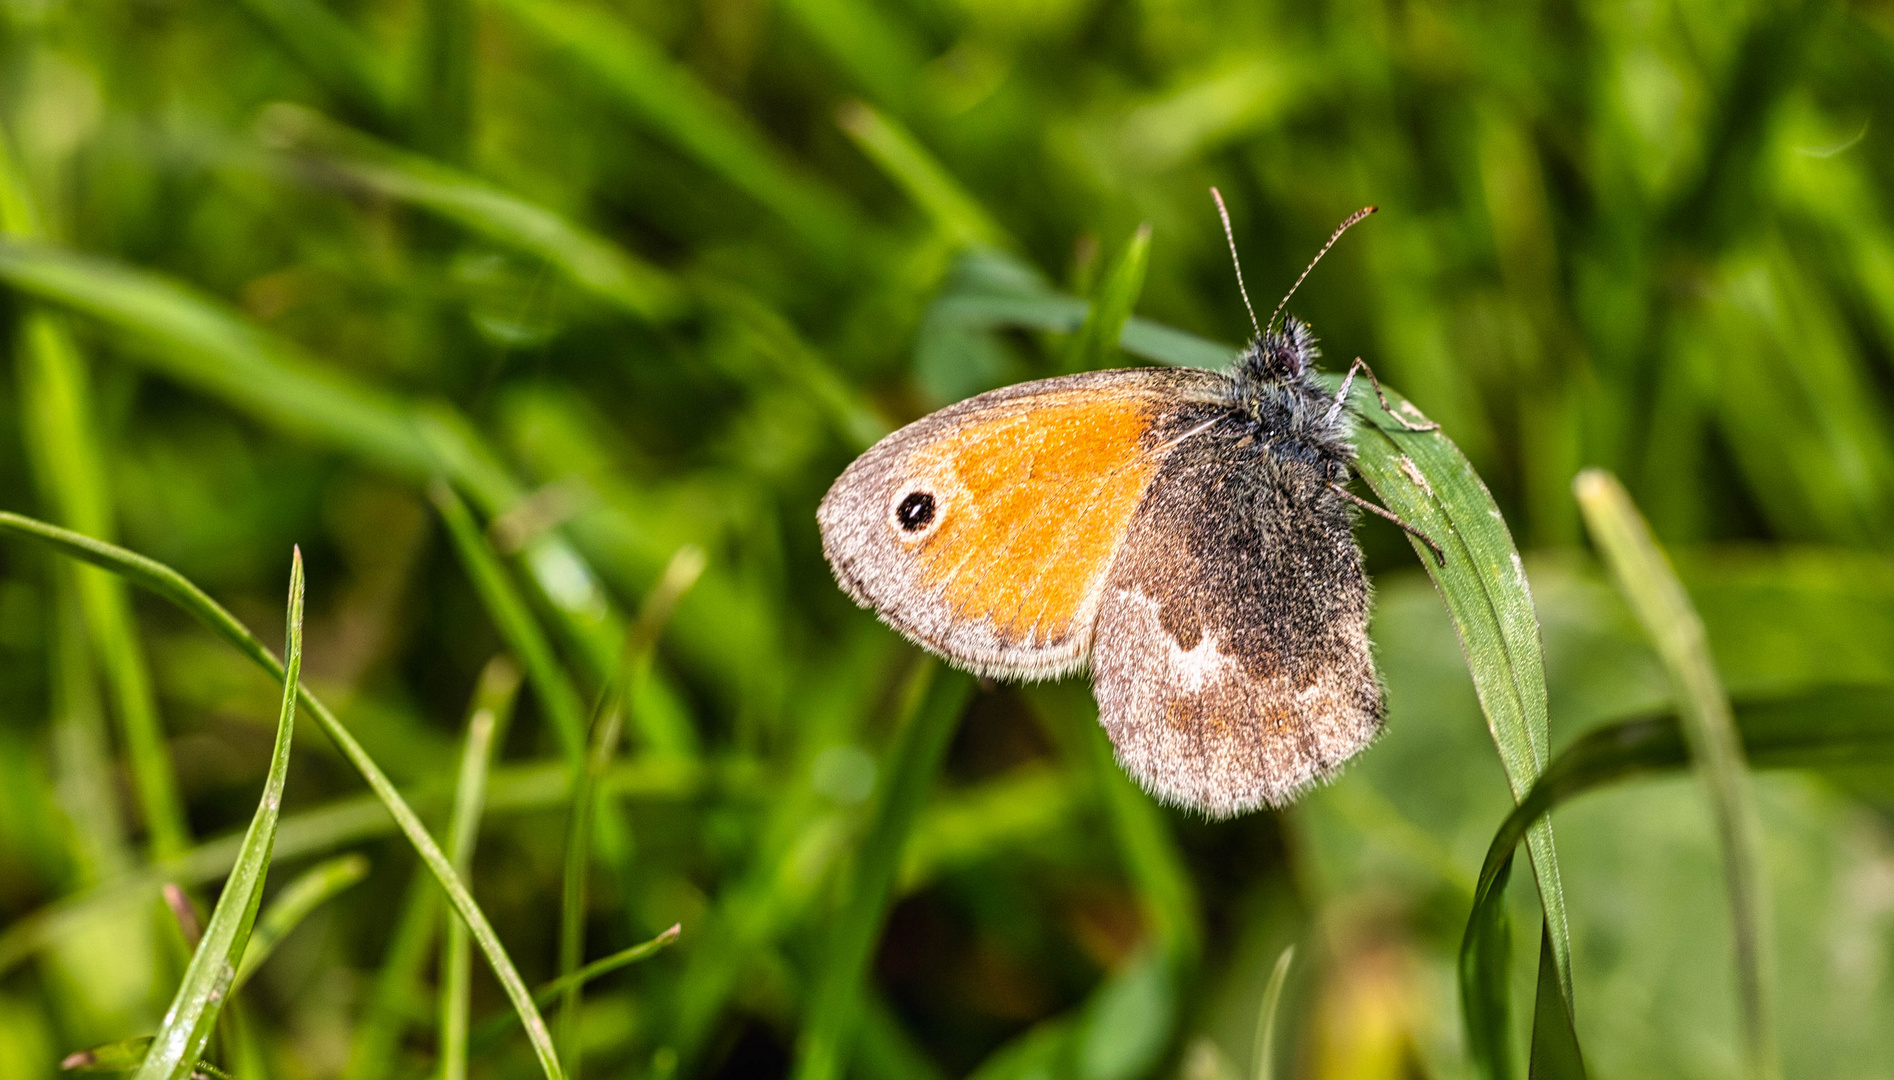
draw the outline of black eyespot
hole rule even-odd
[[[920,531],[935,518],[936,504],[934,497],[930,493],[916,491],[909,493],[896,508],[896,517],[903,530],[910,532]]]

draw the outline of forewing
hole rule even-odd
[[[1379,731],[1383,705],[1366,634],[1367,590],[1352,532],[1353,510],[1328,488],[1317,466],[1278,458],[1264,446],[1228,429],[1210,429],[1174,449],[1154,479],[1103,590],[1093,651],[1093,668],[1100,715],[1124,767],[1155,797],[1219,817],[1286,802],[1365,747]]]
[[[1197,371],[1137,369],[1069,376],[1004,388],[941,410],[890,435],[857,459],[833,485],[818,511],[825,552],[843,589],[905,635],[966,668],[998,676],[1051,677],[1084,664],[1102,586],[1141,499],[1169,449],[1165,440],[1184,416],[1200,414],[1214,398],[1220,377]],[[931,499],[931,516],[918,529],[898,511],[912,495]]]

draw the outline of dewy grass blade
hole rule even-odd
[[[868,833],[863,840],[839,910],[833,916],[813,980],[793,1074],[796,1080],[838,1080],[846,1073],[863,984],[886,914],[905,839],[930,792],[973,685],[969,675],[941,670],[931,660],[918,671],[910,699],[915,702],[890,749],[884,775],[877,779]]]
[[[447,850],[451,862],[462,880],[471,880],[473,855],[486,799],[489,773],[495,748],[503,742],[521,680],[519,670],[502,655],[489,661],[481,673],[469,717],[448,832]],[[452,920],[447,930],[440,975],[440,1080],[465,1080],[467,1073],[471,960],[468,932],[464,922]]]
[[[226,1000],[258,910],[271,856],[289,762],[302,658],[303,564],[299,548],[294,552],[289,590],[284,687],[271,762],[259,807],[246,834],[241,853],[213,911],[203,937],[189,963],[177,992],[135,1080],[183,1080],[192,1073]]]
[[[242,988],[268,958],[278,944],[317,908],[338,894],[363,880],[370,870],[368,859],[359,853],[351,853],[324,862],[304,872],[282,889],[258,918],[231,986],[232,995]],[[277,835],[281,836],[281,820]]]
[[[1613,476],[1600,470],[1587,470],[1574,481],[1578,500],[1591,534],[1656,649],[1671,682],[1675,702],[1717,826],[1731,905],[1748,1074],[1755,1080],[1768,1080],[1781,1074],[1774,1027],[1769,888],[1763,870],[1761,825],[1731,707],[1711,657],[1703,625],[1671,566],[1629,496]]]
[[[526,1029],[544,1072],[552,1080],[563,1080],[563,1073],[552,1047],[550,1034],[524,983],[491,926],[422,823],[383,771],[326,706],[306,688],[299,688],[299,700],[376,794],[466,922]],[[283,669],[276,657],[223,607],[171,568],[136,553],[12,513],[0,512],[0,530],[46,542],[68,556],[108,569],[176,604],[273,676],[282,677]]]
[[[1137,229],[1109,271],[1085,321],[1071,344],[1065,365],[1066,371],[1082,371],[1111,366],[1124,331],[1143,286],[1148,263],[1151,229],[1147,223]]]

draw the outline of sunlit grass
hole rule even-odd
[[[1893,111],[1894,32],[1871,8],[1185,5],[604,4],[575,0],[12,6],[0,63],[0,259],[11,367],[0,394],[0,1079],[50,1075],[75,1050],[95,1069],[371,1080],[558,1075],[880,1077],[1557,1076],[1718,1075],[1878,1075],[1894,1057],[1888,923],[1860,899],[1894,847],[1885,813],[1894,683],[1894,447],[1886,359],[1894,354]],[[1415,433],[1356,396],[1364,486],[1443,547],[1444,567],[1379,521],[1363,524],[1390,726],[1355,766],[1291,810],[1212,825],[1156,806],[1116,766],[1083,686],[990,687],[924,661],[834,589],[814,534],[814,503],[855,452],[926,410],[1006,382],[1129,362],[1219,366],[1248,326],[1208,188],[1227,194],[1250,288],[1270,304],[1343,214],[1376,203],[1293,301],[1323,337],[1331,373],[1359,354],[1443,431]],[[307,553],[306,675],[293,702],[270,649],[290,546]],[[215,913],[195,954],[158,898],[163,886]],[[1605,522],[1571,494],[1588,465],[1624,479]],[[1534,880],[1504,887],[1523,842]],[[1658,781],[1690,765],[1709,788]]]

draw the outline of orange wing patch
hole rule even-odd
[[[1009,645],[1040,647],[1064,642],[1086,630],[1096,591],[1162,458],[1142,444],[1154,421],[1157,403],[1145,397],[1078,392],[1034,398],[1030,410],[1004,410],[917,452],[903,471],[933,485],[941,502],[941,523],[916,545],[922,585],[939,593],[958,618],[987,619],[995,635]]]

